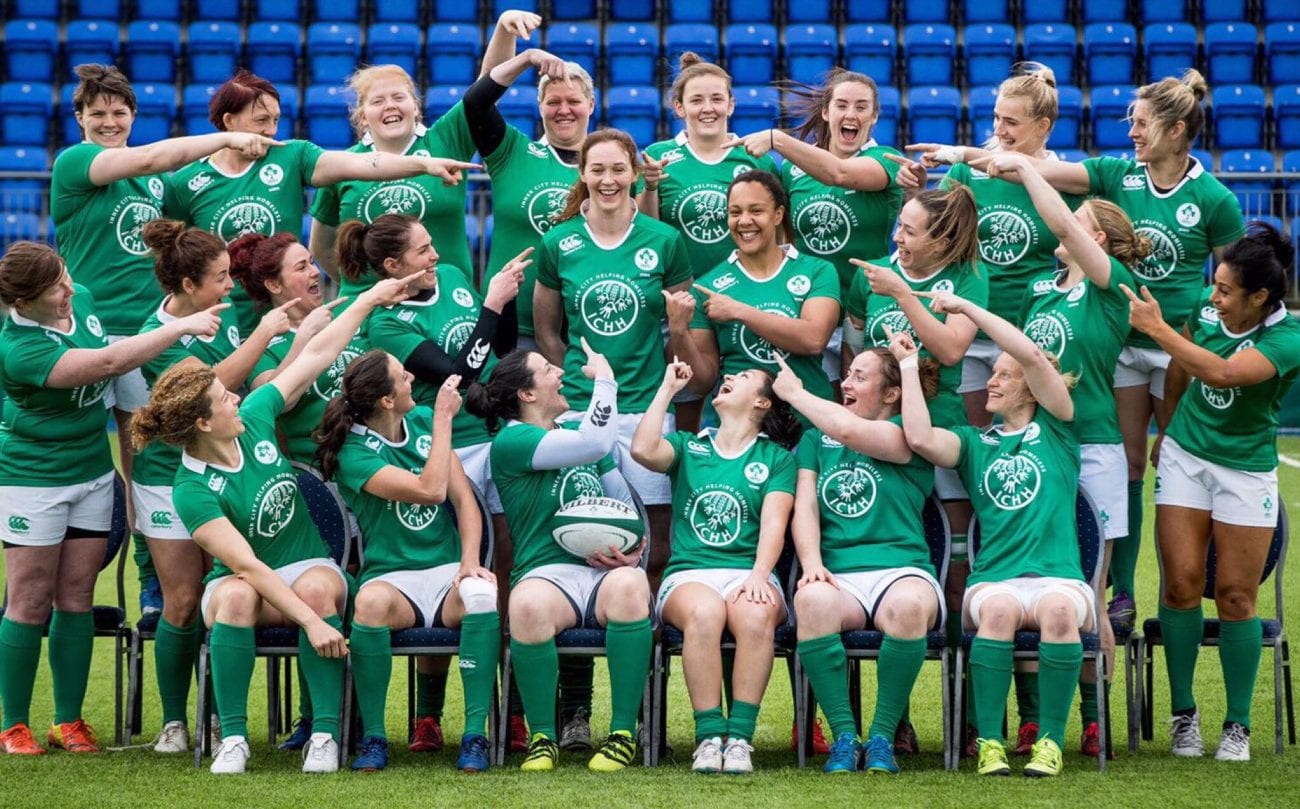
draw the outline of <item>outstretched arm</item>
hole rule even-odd
[[[277,141],[252,133],[220,132],[209,134],[169,139],[138,147],[110,148],[104,149],[92,160],[88,173],[89,181],[97,186],[104,186],[121,179],[145,176],[172,171],[225,148],[234,149],[247,158],[256,159],[264,156],[271,146],[279,145]]]
[[[776,393],[826,435],[855,451],[879,460],[899,464],[909,462],[913,456],[901,428],[889,421],[860,418],[841,405],[818,397],[806,391],[802,382],[779,355],[777,359],[780,370],[773,384]]]

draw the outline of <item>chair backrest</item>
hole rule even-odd
[[[941,587],[945,586],[951,554],[951,530],[947,515],[942,506],[942,501],[936,496],[932,494],[926,501],[921,515],[925,539],[929,550],[931,563],[935,570]]]
[[[298,470],[298,485],[311,517],[322,539],[330,549],[330,555],[341,568],[346,569],[350,560],[353,541],[350,520],[345,506],[338,494],[324,482],[317,470],[301,462],[293,462],[292,466]]]
[[[1103,545],[1101,523],[1096,506],[1092,499],[1081,487],[1076,495],[1076,536],[1080,557],[1080,566],[1085,578],[1095,590],[1103,573]],[[978,520],[972,516],[968,532],[968,554],[972,569],[975,565],[981,538]]]
[[[1279,497],[1277,525],[1274,530],[1261,579],[1261,584],[1267,581],[1272,574],[1274,581],[1278,620],[1282,620],[1283,610],[1283,588],[1285,556],[1289,542],[1289,521],[1285,505]],[[1212,534],[1207,553],[1205,587],[1203,593],[1204,598],[1213,600],[1217,559],[1215,541]]]

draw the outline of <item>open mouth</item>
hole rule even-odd
[[[735,232],[736,237],[739,242],[747,245],[756,243],[761,235],[761,231],[756,228],[747,228],[743,229],[737,229]]]
[[[730,383],[724,383],[719,389],[718,396],[722,396],[730,393],[733,389]]]
[[[861,133],[861,128],[857,123],[841,123],[840,130],[840,137],[847,142],[855,142]]]
[[[622,194],[622,190],[616,186],[611,188],[603,187],[604,186],[598,188],[598,194],[602,200],[614,201],[620,198]]]
[[[308,296],[317,297],[321,295],[321,286],[319,281],[313,281],[307,289]]]
[[[404,121],[404,117],[399,114],[391,114],[383,117],[381,121],[382,124],[387,126],[400,124]]]

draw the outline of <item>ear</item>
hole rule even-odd
[[[1249,294],[1248,299],[1252,306],[1262,310],[1266,304],[1269,294],[1268,289],[1259,289]]]
[[[530,389],[522,389],[516,392],[520,401],[524,403],[530,403],[535,402],[537,398],[535,392]]]
[[[222,117],[223,131],[232,131],[232,129],[235,117],[232,113],[223,113]]]
[[[734,95],[729,93],[727,105],[727,113],[729,118],[734,114],[736,106],[736,101]]]
[[[681,101],[673,100],[672,105],[674,113],[678,119],[685,119],[685,112],[684,105]]]
[[[196,420],[195,425],[199,432],[206,433],[210,433],[212,429],[210,419],[200,417]]]
[[[897,386],[893,386],[886,389],[882,397],[883,404],[893,404],[899,402],[901,399],[901,387]]]
[[[396,274],[400,268],[400,263],[398,259],[391,257],[389,257],[384,259],[381,265],[384,271],[385,277],[397,277]]]
[[[181,279],[181,290],[187,295],[192,295],[196,290],[198,286],[192,279],[187,277]]]
[[[285,288],[278,278],[273,278],[271,279],[267,279],[264,284],[268,292],[274,295],[280,294]]]

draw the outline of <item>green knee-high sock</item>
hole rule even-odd
[[[877,667],[877,702],[869,736],[882,736],[892,742],[900,720],[906,712],[912,690],[925,658],[926,638],[902,639],[884,635]]]
[[[54,723],[72,722],[81,718],[84,699],[88,684],[93,648],[94,623],[91,612],[66,612],[55,609],[53,613],[48,636],[48,659],[53,678]]]
[[[217,622],[212,628],[209,643],[214,696],[220,718],[223,737],[240,736],[247,738],[247,712],[248,694],[255,662],[255,650],[254,631],[253,627],[238,627]]]
[[[314,711],[312,729],[313,733],[328,733],[337,740],[339,736],[340,718],[344,673],[344,660],[340,658],[324,658],[319,656],[310,642],[306,630],[299,630],[299,664],[303,671],[311,696]],[[324,617],[325,622],[335,629],[342,630],[342,620],[338,615]]]
[[[157,578],[157,573],[144,535],[137,532],[132,532],[132,555],[138,571],[138,577],[141,585],[148,583],[150,579]]]
[[[1040,719],[1039,688],[1039,673],[1035,671],[1014,671],[1014,679],[1015,691],[1020,724],[1038,723]]]
[[[1165,647],[1166,667],[1170,685],[1171,710],[1174,714],[1194,710],[1196,705],[1192,689],[1197,659],[1204,631],[1202,606],[1198,604],[1194,609],[1179,609],[1160,604],[1158,612]]]
[[[298,688],[298,710],[299,716],[303,721],[310,722],[312,719],[313,711],[310,693],[301,665],[296,668],[296,676]]]
[[[1086,682],[1081,679],[1078,684],[1080,699],[1080,718],[1084,727],[1099,720],[1099,704],[1096,693],[1095,682]],[[1108,696],[1110,692],[1110,682],[1106,681],[1103,686]]]
[[[803,669],[812,687],[814,697],[822,707],[834,738],[847,733],[856,735],[856,724],[850,702],[848,683],[848,667],[845,649],[839,632],[799,641],[797,647]]]
[[[459,653],[459,666],[463,687],[465,707],[464,735],[485,734],[499,659],[500,643],[500,621],[498,613],[492,612],[466,614],[462,622]]]
[[[974,723],[980,738],[1004,741],[1003,722],[1007,697],[1013,674],[1013,660],[1014,644],[1010,641],[1001,641],[977,637],[972,642],[969,658],[972,704],[975,710]]]
[[[730,739],[741,739],[752,742],[756,730],[757,718],[760,705],[736,699],[733,702],[728,720],[728,730],[727,734]]]
[[[1135,574],[1139,556],[1142,532],[1143,506],[1143,480],[1128,482],[1128,536],[1113,543],[1112,561],[1109,569],[1114,595],[1123,593],[1131,595],[1135,592]]]
[[[714,738],[721,738],[727,735],[728,726],[727,719],[723,714],[721,706],[712,708],[692,711],[695,725],[695,744],[697,745],[705,739]]]
[[[650,663],[652,639],[652,626],[648,617],[640,620],[627,622],[609,620],[606,627],[607,658],[611,687],[612,711],[609,732],[625,731],[632,734],[636,729]]]
[[[441,668],[431,672],[421,672],[417,670],[416,680],[417,706],[417,717],[433,717],[440,720],[445,707],[445,701],[448,678],[448,673],[446,669]]]
[[[0,622],[0,702],[3,708],[3,721],[0,725],[0,729],[6,730],[17,724],[30,724],[29,715],[34,683],[41,653],[42,625],[19,623],[5,616]]]
[[[349,649],[352,665],[358,709],[361,717],[363,736],[387,739],[385,721],[387,694],[392,673],[391,629],[387,626],[369,626],[354,622],[350,636]],[[313,731],[319,731],[314,724]]]
[[[1066,727],[1082,664],[1082,643],[1053,643],[1041,642],[1039,648],[1040,674],[1038,681],[1041,715],[1038,739],[1050,738],[1059,746],[1063,746]]]
[[[561,686],[560,695],[560,716],[566,724],[580,709],[589,717],[591,712],[594,674],[594,658],[582,656],[567,656],[559,661],[559,674]]]
[[[163,724],[174,721],[187,722],[187,708],[191,684],[194,679],[194,668],[201,641],[201,630],[197,616],[189,625],[183,627],[175,625],[160,617],[155,636],[155,657],[156,677],[163,710]]]
[[[529,728],[532,734],[540,734],[552,740],[558,740],[555,720],[556,692],[559,674],[559,658],[554,638],[535,644],[525,644],[513,639],[510,642],[512,659],[512,667],[519,690]]]
[[[1227,710],[1225,721],[1238,723],[1249,729],[1252,699],[1262,651],[1262,625],[1258,617],[1240,621],[1221,621],[1220,630],[1219,656],[1223,670],[1227,701]]]

